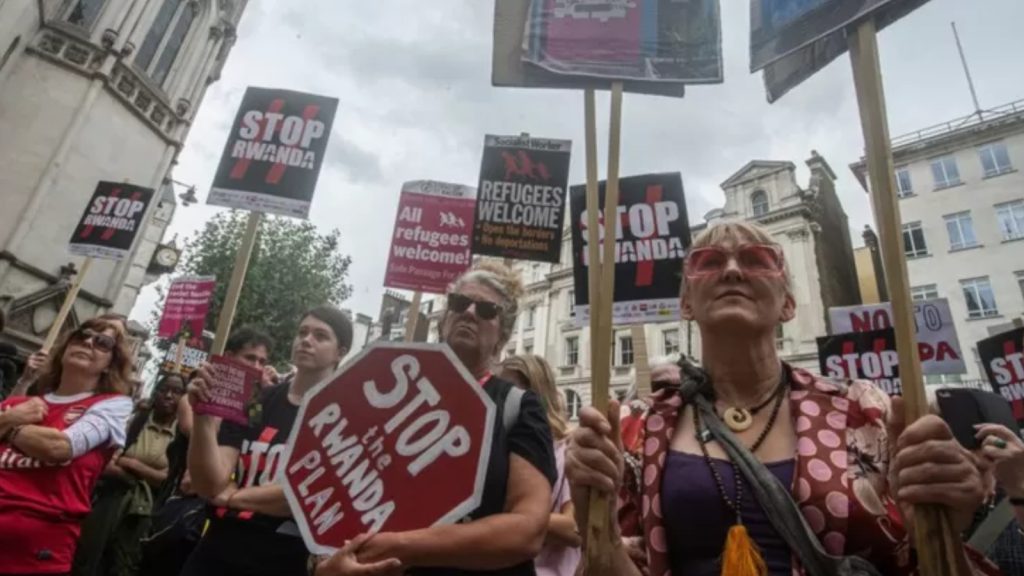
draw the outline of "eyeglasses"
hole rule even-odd
[[[688,278],[706,277],[719,274],[725,270],[731,258],[735,258],[738,267],[746,274],[754,276],[768,276],[779,275],[784,272],[784,261],[782,252],[778,246],[767,244],[745,244],[732,251],[728,251],[718,247],[707,247],[694,249],[686,256],[685,273]]]
[[[491,320],[497,317],[503,312],[504,308],[500,305],[492,302],[481,300],[476,300],[464,295],[455,293],[450,293],[447,297],[447,308],[456,313],[463,313],[467,311],[471,305],[474,307],[475,313],[478,317],[484,320]]]
[[[102,352],[110,353],[117,347],[117,342],[115,338],[88,328],[84,328],[73,332],[68,342],[72,342],[84,344],[88,343],[93,348]]]

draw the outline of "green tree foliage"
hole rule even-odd
[[[272,361],[277,363],[289,360],[292,339],[297,330],[301,315],[308,309],[325,303],[339,305],[351,295],[351,286],[346,284],[351,258],[338,252],[340,234],[336,229],[322,235],[311,222],[267,216],[262,220],[232,326],[252,325],[266,330],[277,342],[271,354]],[[206,223],[205,227],[186,243],[179,271],[183,275],[216,276],[217,283],[205,329],[214,332],[236,256],[246,225],[246,212],[232,211],[219,214]]]

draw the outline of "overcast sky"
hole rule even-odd
[[[484,134],[529,134],[574,140],[571,184],[584,179],[582,92],[573,91],[501,89],[489,85],[493,0],[311,0],[295,1],[251,0],[221,79],[209,89],[173,175],[177,180],[196,185],[203,202],[243,92],[248,85],[283,88],[334,96],[341,100],[310,218],[322,230],[340,229],[342,250],[353,257],[350,278],[355,293],[343,306],[376,317],[401,182],[426,178],[476,185]],[[813,148],[826,158],[839,176],[838,189],[858,245],[860,229],[871,220],[868,200],[846,166],[859,158],[863,147],[848,58],[843,57],[773,105],[767,105],[760,76],[748,73],[748,3],[741,0],[722,0],[725,84],[689,88],[685,99],[626,95],[622,139],[622,175],[675,170],[682,172],[691,222],[725,202],[719,184],[752,159],[781,160],[797,163],[799,181],[806,186],[808,175],[804,162]],[[934,0],[881,33],[880,45],[891,133],[896,135],[969,114],[973,109],[949,23],[956,20],[983,109],[1024,98],[1024,36],[1019,33],[1024,11],[1022,0]],[[188,238],[220,209],[199,205],[179,208],[169,233]],[[607,96],[599,97],[599,136],[602,171],[606,161]],[[132,317],[148,322],[155,299],[153,286],[143,291]]]

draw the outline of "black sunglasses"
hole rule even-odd
[[[473,305],[475,313],[478,317],[484,320],[491,320],[499,316],[504,309],[501,305],[496,304],[492,302],[481,300],[476,300],[464,295],[455,293],[451,293],[447,295],[447,305],[448,309],[456,313],[464,313]]]
[[[69,341],[83,344],[88,343],[95,349],[106,353],[110,353],[115,349],[117,344],[116,339],[108,335],[86,328],[75,331],[70,337]]]

